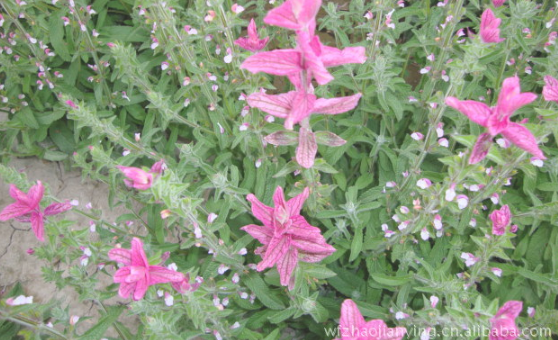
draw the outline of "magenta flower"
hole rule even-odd
[[[162,283],[182,282],[185,279],[183,274],[166,268],[161,266],[155,266],[149,265],[146,255],[143,249],[143,244],[141,240],[137,238],[133,238],[131,244],[131,249],[113,248],[107,253],[110,259],[119,263],[124,264],[124,266],[117,270],[114,276],[114,282],[121,284],[119,290],[119,296],[126,299],[133,291],[133,299],[137,301],[143,298],[149,286]]]
[[[355,303],[350,299],[346,299],[341,306],[340,328],[341,334],[341,338],[335,340],[388,340],[400,340],[406,335],[407,331],[405,327],[388,328],[384,321],[379,319],[376,319],[366,322]]]
[[[122,166],[116,166],[128,179],[124,179],[126,186],[134,188],[140,190],[148,190],[152,186],[153,180],[153,175],[150,173],[143,170],[139,168]]]
[[[305,31],[314,34],[316,22],[315,23],[315,18],[321,6],[322,2],[321,0],[287,0],[281,5],[271,10],[264,19],[264,23],[297,31]]]
[[[340,97],[328,99],[324,98],[316,98],[316,96],[302,91],[291,91],[277,95],[268,95],[263,90],[252,94],[247,97],[247,101],[250,106],[257,108],[276,117],[285,119],[284,125],[286,129],[292,130],[293,126],[312,114],[325,114],[332,115],[344,113],[355,108],[358,104],[359,99],[362,95],[358,93],[354,95],[345,97]]]
[[[543,88],[543,95],[545,100],[548,101],[554,101],[558,103],[558,80],[553,77],[549,75],[548,75],[544,77],[545,82],[545,86]]]
[[[517,339],[520,333],[515,323],[515,320],[522,310],[523,305],[521,301],[508,301],[500,308],[494,317],[490,319],[491,327],[489,338],[489,340],[513,340]]]
[[[40,181],[37,181],[37,184],[32,186],[29,190],[27,194],[19,190],[15,185],[11,184],[9,191],[10,196],[16,201],[4,208],[0,214],[0,221],[6,221],[10,219],[15,219],[21,222],[30,222],[33,230],[36,236],[40,241],[44,241],[44,220],[45,216],[55,215],[71,209],[70,202],[58,203],[52,203],[42,212],[40,204],[44,194],[44,187]]]
[[[259,39],[259,37],[254,19],[251,19],[250,23],[247,30],[249,35],[246,37],[241,37],[237,39],[234,43],[242,48],[252,52],[255,52],[263,49],[266,45],[269,39],[269,36],[263,39]]]
[[[505,40],[499,36],[500,32],[499,26],[501,22],[501,19],[495,17],[491,9],[486,9],[483,13],[481,17],[480,30],[480,34],[481,40],[485,43],[497,43],[501,42]]]
[[[492,230],[492,234],[497,235],[502,235],[505,233],[506,229],[510,223],[511,219],[511,213],[508,205],[504,205],[498,210],[494,210],[489,216],[493,224]]]
[[[275,207],[269,207],[260,202],[253,194],[248,194],[247,199],[252,205],[252,212],[255,217],[263,222],[264,226],[248,225],[241,228],[264,245],[256,249],[255,253],[261,256],[262,260],[257,266],[258,271],[276,266],[280,276],[280,281],[283,286],[288,286],[291,290],[295,284],[292,275],[297,265],[299,260],[306,262],[317,262],[335,252],[335,248],[328,244],[322,235],[320,229],[310,225],[300,213],[302,206],[309,195],[309,189],[305,188],[303,192],[290,200],[285,201],[282,187],[277,187],[273,196]]]
[[[503,5],[506,0],[492,0],[492,2],[495,7],[499,7]]]
[[[502,134],[507,140],[513,143],[520,148],[532,154],[536,157],[542,160],[547,159],[538,146],[535,138],[531,132],[521,124],[515,123],[510,121],[510,117],[517,109],[534,101],[537,96],[533,93],[520,93],[520,89],[519,78],[516,76],[505,79],[498,100],[497,105],[491,108],[483,103],[470,100],[461,101],[454,97],[450,97],[446,98],[446,104],[466,115],[472,121],[488,129],[488,132],[480,135],[474,147],[469,160],[469,164],[476,164],[486,157],[492,142],[492,138],[498,134]]]
[[[288,76],[291,81],[297,88],[301,88],[301,71],[307,71],[307,83],[309,84],[313,76],[320,85],[326,84],[334,78],[325,68],[350,63],[362,63],[366,62],[365,48],[361,46],[355,47],[348,47],[342,50],[335,48],[322,45],[318,36],[310,37],[308,34],[300,33],[298,49],[284,49],[258,53],[249,57],[242,63],[241,68],[245,68],[252,73],[264,72],[269,74],[281,76]]]

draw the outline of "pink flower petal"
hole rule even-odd
[[[503,83],[502,88],[498,97],[498,102],[496,115],[501,117],[503,115],[510,117],[517,109],[532,102],[537,98],[536,94],[528,92],[520,93],[520,81],[518,77],[514,76],[505,79]]]
[[[134,291],[136,287],[136,283],[135,282],[133,283],[121,283],[119,289],[119,296],[126,299],[129,297],[130,293]]]
[[[32,227],[32,228],[36,236],[39,241],[44,241],[44,217],[42,213],[34,212],[32,213],[31,214],[30,220]]]
[[[133,299],[136,301],[140,300],[144,297],[146,292],[148,288],[147,280],[145,279],[143,279],[136,282],[135,290],[133,295]]]
[[[149,265],[146,255],[143,248],[143,242],[138,238],[134,237],[132,240],[131,245],[131,265],[134,266],[145,267],[146,269]]]
[[[149,266],[148,271],[149,276],[149,280],[148,284],[151,285],[163,283],[174,282],[180,282],[184,280],[184,274],[176,271],[171,270],[161,266]]]
[[[262,91],[251,94],[247,97],[247,101],[250,107],[259,109],[274,116],[281,118],[287,118],[291,111],[296,92],[292,91],[285,93],[277,95],[268,95]]]
[[[248,225],[241,228],[240,229],[248,233],[253,237],[263,244],[268,244],[273,236],[273,231],[271,228],[254,225],[252,224],[253,225]]]
[[[267,226],[271,226],[273,223],[273,209],[265,205],[258,200],[253,194],[249,194],[246,199],[252,204],[252,213],[255,217],[261,221]]]
[[[516,123],[510,123],[505,131],[502,131],[501,134],[507,139],[513,143],[520,148],[530,153],[534,156],[544,161],[546,158],[543,153],[539,148],[536,140],[532,133],[528,129],[521,125]]]
[[[131,274],[131,267],[127,266],[121,268],[116,271],[113,277],[113,282],[118,283],[128,283],[131,281],[127,281],[128,276]]]
[[[108,251],[108,257],[112,260],[125,265],[131,265],[131,257],[132,259],[131,251],[128,249],[118,248],[114,248]]]
[[[45,216],[49,216],[58,214],[66,211],[71,209],[73,207],[72,206],[69,201],[65,201],[67,202],[60,203],[56,202],[51,204],[45,209],[44,214]]]
[[[300,215],[300,212],[304,203],[309,196],[309,188],[305,188],[302,193],[296,196],[291,199],[286,203],[288,211],[291,216]]]
[[[482,133],[478,138],[473,148],[473,150],[469,159],[469,164],[475,164],[481,161],[485,158],[488,153],[490,148],[492,145],[492,137],[490,133]]]
[[[292,108],[290,113],[287,117],[284,124],[285,128],[289,130],[293,130],[293,126],[312,114],[316,99],[316,95],[306,93],[304,89],[296,92],[292,104]]]
[[[314,105],[313,113],[327,114],[331,114],[331,115],[343,113],[351,110],[355,108],[358,104],[358,102],[362,95],[359,93],[351,96],[344,97],[340,97],[328,99],[322,98],[317,99]]]
[[[277,269],[279,273],[281,285],[285,286],[289,285],[291,278],[293,272],[297,265],[298,261],[298,253],[296,249],[290,248],[285,254],[277,263]]]
[[[23,203],[18,201],[7,206],[0,212],[0,221],[6,221],[17,217],[22,216],[30,212],[32,209],[29,208],[29,206]]]
[[[351,299],[347,299],[342,303],[341,310],[340,325],[342,329],[359,329],[365,325],[365,321],[356,304]]]
[[[296,159],[299,164],[303,167],[309,169],[314,165],[314,161],[316,156],[318,147],[316,141],[315,135],[311,132],[305,128],[301,127],[299,131],[299,144],[296,150]]]
[[[273,75],[284,76],[298,73],[302,70],[301,65],[301,57],[300,52],[292,49],[285,49],[283,50],[278,50],[258,53],[249,57],[242,63],[241,68],[246,69],[252,73],[264,72]]]
[[[492,113],[490,108],[486,104],[470,100],[461,101],[454,97],[447,97],[445,103],[449,106],[459,111],[468,117],[469,119],[478,124],[485,127],[487,126],[487,122]]]
[[[283,237],[279,237],[275,238],[272,238],[268,245],[267,250],[263,256],[263,260],[257,265],[257,270],[261,271],[267,268],[273,267],[287,252],[289,249],[290,243],[288,239]]]

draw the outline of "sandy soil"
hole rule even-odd
[[[85,330],[92,326],[97,316],[97,308],[90,302],[79,302],[78,295],[73,289],[69,288],[57,292],[54,284],[45,282],[42,277],[41,269],[42,263],[38,263],[35,258],[27,253],[27,249],[39,246],[39,242],[32,231],[29,224],[12,221],[7,222],[0,222],[0,230],[2,234],[0,238],[0,291],[7,291],[17,282],[21,283],[27,296],[32,295],[35,302],[47,302],[53,297],[61,301],[63,306],[69,306],[69,314],[81,317],[89,316],[94,318],[87,320],[83,320],[78,330]],[[52,195],[60,199],[78,200],[81,207],[90,202],[94,208],[102,209],[105,218],[110,220],[120,215],[123,211],[111,211],[107,203],[108,188],[103,184],[90,181],[82,182],[80,171],[65,171],[62,164],[58,163],[42,161],[34,158],[28,159],[14,159],[9,165],[25,173],[30,181],[41,180],[44,184],[49,186]],[[12,198],[8,195],[8,185],[0,179],[0,209],[13,202]],[[84,217],[75,213],[67,212],[65,218],[77,221],[78,225],[89,225],[88,220]],[[134,317],[127,316],[120,319],[134,331],[137,321]],[[106,336],[114,336],[113,330],[109,329]],[[111,283],[111,279],[106,277],[107,285]],[[62,267],[58,269],[66,269]]]

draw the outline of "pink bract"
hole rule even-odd
[[[545,85],[543,88],[543,95],[545,100],[548,101],[554,101],[558,103],[558,80],[555,78],[551,76],[548,75],[544,77]]]
[[[269,39],[269,36],[263,39],[259,39],[259,36],[257,31],[257,27],[254,19],[251,19],[250,23],[247,30],[249,35],[246,37],[241,37],[237,39],[234,43],[242,48],[252,52],[255,52],[263,49],[266,45]]]
[[[494,210],[489,216],[493,224],[492,231],[493,235],[503,235],[506,231],[506,229],[510,223],[511,219],[511,213],[508,205],[504,205],[498,210]]]
[[[335,248],[328,244],[322,235],[320,229],[310,225],[300,213],[302,207],[309,194],[309,189],[305,188],[302,193],[287,201],[285,200],[282,187],[277,187],[273,196],[274,208],[266,206],[252,194],[248,195],[247,199],[252,205],[252,212],[255,217],[263,222],[264,226],[248,225],[241,228],[259,241],[263,246],[256,249],[255,253],[261,256],[262,260],[257,266],[258,271],[276,266],[280,276],[280,281],[283,286],[288,286],[291,290],[294,285],[293,273],[299,261],[310,262],[317,262],[335,252]]]
[[[508,301],[499,309],[497,313],[490,321],[491,325],[491,329],[489,337],[489,340],[513,340],[517,339],[520,333],[515,322],[515,320],[522,310],[523,305],[521,301]]]
[[[143,244],[141,240],[137,238],[133,238],[131,244],[131,249],[115,248],[111,249],[108,253],[109,259],[125,265],[117,270],[114,276],[114,283],[120,283],[119,294],[122,298],[128,298],[130,294],[133,294],[133,299],[137,301],[143,298],[149,286],[162,283],[182,282],[185,279],[183,274],[166,268],[161,266],[153,266],[149,264],[143,248]]]
[[[499,26],[501,22],[501,19],[495,17],[491,9],[486,9],[481,16],[480,33],[481,40],[485,43],[498,43],[503,41],[506,39],[500,38],[500,31]]]
[[[40,203],[44,194],[44,187],[40,181],[37,181],[37,184],[32,186],[26,194],[11,183],[9,191],[10,196],[16,201],[4,208],[0,214],[0,221],[6,221],[10,219],[16,219],[22,222],[30,222],[33,230],[36,236],[40,241],[44,241],[44,217],[61,213],[72,208],[69,202],[59,203],[57,202],[50,205],[43,211],[41,210]]]
[[[354,301],[348,299],[343,302],[341,307],[340,328],[341,338],[335,339],[333,340],[400,340],[405,336],[407,332],[405,327],[388,328],[383,320],[377,319],[371,320],[367,322],[363,317]]]
[[[446,104],[462,113],[475,123],[487,128],[488,132],[483,134],[479,137],[469,160],[469,164],[474,164],[484,159],[492,143],[492,138],[498,134],[502,134],[507,140],[513,143],[520,148],[532,154],[536,157],[543,160],[546,158],[538,146],[535,138],[531,132],[521,124],[512,122],[510,120],[511,115],[519,108],[532,102],[536,99],[537,95],[529,92],[521,93],[520,90],[519,78],[516,76],[505,79],[495,107],[488,107],[485,103],[469,100],[461,101],[454,97],[450,97],[446,98]]]
[[[126,186],[134,188],[140,190],[148,190],[152,186],[153,180],[153,175],[150,173],[143,170],[139,168],[122,166],[117,166],[118,169],[128,178],[124,180]]]

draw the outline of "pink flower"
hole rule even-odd
[[[280,6],[271,10],[264,19],[264,22],[269,25],[277,26],[298,31],[308,31],[313,34],[314,32],[316,23],[315,18],[321,6],[322,2],[321,0],[287,0]]]
[[[300,91],[291,91],[277,95],[272,95],[266,94],[263,90],[258,93],[254,93],[248,96],[247,101],[251,107],[259,109],[276,117],[285,119],[284,125],[286,129],[292,130],[293,126],[312,114],[325,114],[332,115],[344,113],[355,108],[361,96],[360,92],[352,96],[333,98],[329,99],[323,98],[318,98],[314,95]]]
[[[534,101],[537,96],[533,93],[520,93],[519,78],[516,76],[505,79],[498,100],[497,105],[491,108],[485,104],[480,102],[469,100],[461,101],[454,97],[450,97],[446,98],[446,104],[466,115],[470,120],[488,129],[488,132],[480,135],[474,147],[469,160],[469,164],[474,164],[479,162],[486,157],[492,143],[492,138],[498,134],[502,134],[505,138],[513,143],[520,148],[543,160],[546,158],[538,146],[535,138],[531,132],[521,124],[515,123],[510,121],[510,117],[517,109]]]
[[[149,189],[152,185],[153,181],[153,175],[150,173],[143,170],[139,168],[122,166],[116,166],[128,179],[124,179],[126,186],[134,188],[140,190],[145,190]]]
[[[492,230],[492,234],[497,235],[502,235],[505,233],[506,229],[510,223],[511,218],[511,214],[508,205],[503,205],[500,210],[494,210],[489,216],[493,224]]]
[[[281,76],[288,76],[291,81],[297,88],[301,88],[301,71],[307,71],[307,84],[309,84],[313,76],[319,84],[323,85],[331,81],[333,77],[325,68],[350,63],[362,63],[366,62],[365,48],[361,46],[357,47],[348,47],[342,50],[332,47],[322,45],[318,36],[311,36],[307,34],[300,33],[298,37],[298,49],[284,49],[258,53],[249,57],[242,63],[241,68],[246,69],[252,73],[264,72],[269,74]]]
[[[248,27],[248,37],[241,37],[237,39],[234,43],[242,48],[252,52],[255,52],[263,49],[266,45],[269,39],[269,36],[263,39],[259,39],[256,24],[252,18]]]
[[[351,299],[346,299],[341,306],[340,329],[342,334],[340,339],[333,339],[335,340],[349,339],[356,340],[388,340],[401,340],[406,334],[406,328],[402,327],[388,328],[384,321],[379,319],[376,319],[366,322],[355,303]]]
[[[190,279],[189,274],[186,274],[182,281],[172,282],[171,284],[174,289],[178,292],[182,294],[184,294],[187,292],[191,292],[195,291],[199,288],[200,284],[200,283],[196,281],[192,284],[190,283]]]
[[[16,201],[3,209],[0,213],[0,221],[6,221],[10,219],[15,219],[22,222],[30,222],[33,230],[36,236],[40,241],[44,241],[44,220],[45,216],[55,215],[71,209],[71,206],[69,202],[59,203],[52,203],[43,211],[41,210],[40,203],[43,197],[44,191],[44,187],[40,181],[37,181],[37,184],[32,186],[29,190],[27,194],[19,190],[15,185],[11,184],[9,191],[10,196]]]
[[[124,267],[118,269],[114,275],[114,283],[120,283],[119,294],[122,298],[127,298],[133,291],[133,299],[137,301],[143,298],[149,286],[162,283],[175,282],[181,282],[185,279],[183,274],[166,268],[161,266],[155,266],[149,265],[146,255],[143,249],[143,244],[141,240],[137,238],[133,238],[131,244],[131,249],[113,248],[108,253],[109,258],[114,261],[124,264]]]
[[[471,253],[467,253],[463,252],[461,255],[461,258],[465,261],[465,265],[468,267],[470,267],[477,263],[480,259],[476,257]]]
[[[512,340],[517,339],[519,335],[519,331],[515,323],[515,320],[522,310],[523,305],[521,301],[508,301],[500,308],[494,317],[490,319],[491,327],[489,338],[489,340]]]
[[[481,16],[480,33],[481,40],[485,43],[497,43],[501,42],[505,40],[499,36],[500,32],[499,26],[501,22],[501,19],[495,17],[491,9],[486,9]]]
[[[545,86],[543,88],[543,95],[545,100],[548,101],[554,101],[558,103],[558,80],[553,77],[549,75],[548,75],[544,77],[545,82]]]
[[[503,5],[506,0],[492,0],[493,4],[495,7],[499,7]]]
[[[309,195],[309,189],[305,188],[303,192],[290,200],[285,201],[282,187],[277,187],[273,196],[275,207],[269,207],[260,202],[253,194],[248,194],[247,199],[252,205],[252,212],[255,217],[263,222],[264,226],[248,225],[241,228],[262,243],[264,245],[256,249],[255,253],[261,255],[262,261],[256,266],[259,271],[276,266],[280,276],[280,281],[283,286],[288,286],[292,290],[294,283],[293,273],[299,260],[306,262],[317,262],[335,252],[335,248],[328,244],[322,235],[320,229],[310,225],[300,213],[302,206]]]

